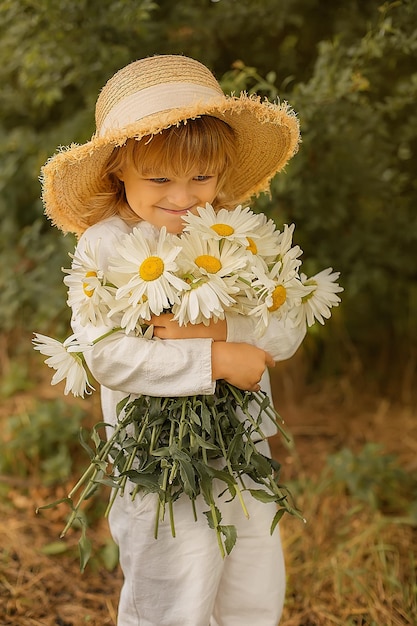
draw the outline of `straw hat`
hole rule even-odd
[[[133,62],[116,73],[103,88],[96,103],[96,131],[91,140],[83,145],[73,144],[66,148],[62,148],[41,168],[42,196],[46,214],[59,229],[79,235],[91,225],[83,215],[87,200],[100,190],[101,172],[114,147],[123,145],[129,137],[139,139],[146,135],[156,134],[187,119],[210,115],[225,121],[234,130],[237,146],[236,172],[233,177],[234,200],[239,203],[268,188],[270,180],[276,172],[280,171],[297,150],[299,141],[299,124],[294,112],[285,104],[274,104],[243,93],[238,96],[225,96],[220,86],[210,71],[198,61],[179,55],[160,55]]]

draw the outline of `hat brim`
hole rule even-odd
[[[124,128],[108,132],[102,137],[95,136],[88,142],[82,145],[73,144],[66,148],[62,148],[46,163],[41,172],[42,196],[46,214],[56,226],[65,232],[72,232],[79,236],[91,225],[83,214],[87,199],[99,191],[102,170],[114,147],[124,145],[128,138],[140,139],[146,135],[155,135],[169,127],[203,115],[210,115],[225,121],[233,129],[236,139],[236,161],[232,184],[232,193],[237,204],[267,189],[272,177],[283,168],[290,158],[296,153],[300,139],[298,119],[287,103],[273,104],[258,97],[242,94],[238,97],[222,96],[210,103],[195,104],[181,109],[177,108],[148,116]]]

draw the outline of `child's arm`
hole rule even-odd
[[[291,327],[278,319],[272,318],[266,331],[259,337],[256,331],[256,320],[252,317],[228,312],[225,320],[211,321],[208,326],[201,324],[181,326],[174,320],[172,314],[162,314],[158,316],[153,316],[150,321],[154,326],[154,335],[161,339],[181,339],[210,338],[216,341],[225,341],[233,343],[246,343],[257,347],[270,353],[275,361],[285,360],[291,357],[297,350],[305,336],[306,332],[305,327]]]
[[[258,391],[260,387],[259,382],[266,368],[275,366],[275,362],[271,355],[263,349],[248,343],[254,334],[248,335],[245,339],[241,338],[237,341],[228,341],[227,320],[211,321],[207,326],[202,324],[179,326],[171,314],[163,314],[159,316],[153,316],[150,321],[154,326],[154,336],[166,340],[201,338],[213,338],[211,358],[212,366],[212,380],[222,379],[242,389],[249,391]],[[245,324],[246,330],[250,330]],[[238,319],[243,319],[240,315]]]
[[[167,313],[156,316],[152,316],[149,323],[154,326],[153,335],[161,339],[183,339],[206,338],[210,338],[216,341],[226,341],[227,337],[227,324],[226,320],[211,321],[207,326],[203,324],[190,324],[186,326],[180,326],[173,318],[172,314]]]

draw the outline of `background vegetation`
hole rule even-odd
[[[314,522],[308,533],[289,524],[286,532],[290,583],[284,626],[371,626],[413,624],[417,622],[415,529],[417,522],[415,403],[417,347],[417,3],[413,0],[87,0],[0,0],[0,387],[2,431],[0,442],[0,495],[8,494],[0,512],[23,511],[25,516],[7,527],[44,530],[30,519],[35,491],[41,502],[52,498],[38,486],[53,490],[70,479],[82,464],[76,439],[77,428],[86,421],[85,405],[69,406],[45,391],[41,374],[34,370],[30,338],[32,331],[67,335],[69,316],[61,271],[75,242],[71,236],[64,237],[43,217],[38,176],[42,165],[58,146],[87,141],[94,131],[94,106],[99,90],[115,71],[136,58],[158,53],[183,53],[207,63],[228,93],[243,90],[289,101],[299,115],[303,140],[299,153],[273,182],[271,197],[259,197],[252,206],[270,214],[278,224],[296,222],[295,238],[304,251],[308,274],[329,266],[341,271],[342,303],[324,329],[314,327],[298,357],[274,384],[292,422],[299,448],[290,452],[277,447],[277,456],[288,460],[286,471],[308,517]],[[53,617],[54,611],[76,611],[76,602],[61,603],[51,587],[49,605],[43,588],[64,575],[38,556],[19,534],[15,556],[10,547],[1,553],[0,567],[5,583],[0,608],[11,624],[82,624],[86,619]],[[114,624],[115,608],[107,603],[108,617],[94,604],[89,624]],[[69,553],[63,572],[74,565],[74,551],[52,542],[43,554]],[[114,567],[115,555],[106,537],[101,548],[104,556],[95,567]],[[78,615],[93,601],[89,579]],[[306,387],[319,382],[320,401]],[[91,419],[99,414],[94,399]],[[7,534],[3,545],[15,545]],[[28,611],[34,597],[38,608]],[[120,584],[112,576],[106,584]]]
[[[261,198],[255,205],[271,214],[278,223],[296,221],[297,237],[311,271],[330,265],[341,271],[345,293],[334,323],[314,341],[313,350],[319,361],[330,343],[331,362],[325,365],[336,372],[354,358],[357,366],[379,380],[392,376],[393,358],[402,370],[415,358],[417,301],[417,217],[416,206],[417,84],[417,4],[411,0],[383,3],[379,0],[324,2],[320,0],[157,0],[12,0],[0,1],[0,152],[1,156],[0,187],[1,250],[0,257],[0,325],[5,331],[30,323],[40,330],[66,315],[59,267],[68,263],[66,254],[74,242],[51,229],[42,214],[38,176],[40,167],[59,145],[86,141],[94,131],[93,110],[98,91],[114,71],[130,61],[154,53],[186,53],[209,65],[228,92],[244,89],[288,100],[299,114],[303,138],[301,151],[274,183],[272,198]]]

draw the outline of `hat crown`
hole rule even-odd
[[[199,62],[193,59],[179,55],[160,55],[135,61],[118,71],[104,86],[97,100],[95,113],[97,134],[99,135],[103,127],[105,120],[111,117],[111,112],[125,100],[152,88],[173,83],[180,85],[191,85],[215,92],[220,96],[225,96],[219,84],[209,69]],[[158,102],[155,100],[155,109],[158,110]]]

